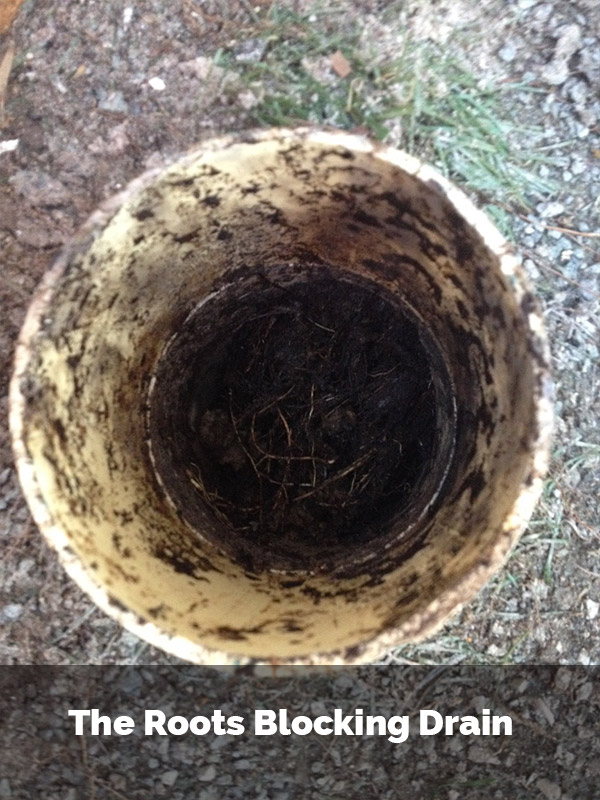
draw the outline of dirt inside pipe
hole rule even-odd
[[[206,530],[206,511],[212,519],[218,546],[264,567],[310,569],[379,540],[403,514],[408,525],[419,517],[447,463],[448,453],[440,450],[442,427],[451,424],[451,386],[433,340],[410,311],[373,284],[341,277],[321,268],[315,273],[290,267],[276,271],[258,271],[231,282],[197,309],[167,347],[157,372],[151,403],[150,435],[160,475],[175,505],[193,526]]]

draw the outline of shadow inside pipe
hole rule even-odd
[[[199,533],[250,570],[332,571],[352,562],[364,562],[403,536],[414,543],[447,471],[454,435],[448,431],[454,424],[452,386],[436,343],[411,310],[372,282],[325,268],[298,265],[244,272],[200,304],[171,339],[159,362],[149,403],[149,436],[153,458],[161,481],[179,513]]]

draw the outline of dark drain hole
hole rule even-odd
[[[385,533],[400,515],[414,516],[425,504],[439,466],[440,427],[449,423],[450,390],[430,340],[408,312],[374,287],[335,277],[323,270],[306,280],[253,276],[220,292],[192,315],[169,347],[160,364],[152,401],[151,434],[153,451],[164,485],[186,518],[201,529],[207,510],[221,532],[217,537],[222,548],[250,554],[250,561],[281,567],[309,569],[368,545]]]

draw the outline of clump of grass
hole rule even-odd
[[[507,229],[512,208],[528,211],[531,202],[547,197],[556,187],[536,173],[537,163],[550,161],[548,154],[519,148],[519,141],[526,132],[529,142],[536,133],[503,113],[503,100],[510,100],[510,93],[534,90],[524,85],[481,85],[477,78],[446,51],[430,43],[415,43],[401,33],[398,22],[389,16],[389,25],[399,43],[390,57],[368,47],[357,20],[341,20],[339,13],[317,9],[305,17],[275,4],[256,32],[267,45],[261,60],[246,63],[237,61],[233,52],[220,52],[217,63],[238,72],[245,83],[258,94],[259,102],[251,112],[252,121],[260,125],[289,125],[308,122],[348,129],[363,129],[373,137],[398,146],[433,163],[449,177],[473,191],[502,228]],[[327,68],[327,61],[338,49],[348,61],[352,71],[343,79]],[[320,74],[306,66],[320,60],[324,67]]]
[[[393,650],[391,655],[392,663],[408,663],[417,665],[449,665],[465,663],[483,665],[492,663],[491,659],[471,645],[469,641],[459,636],[448,633],[443,633],[433,638],[414,645],[404,645]]]
[[[267,44],[265,53],[260,60],[240,64],[230,52],[222,51],[218,56],[218,64],[241,72],[244,81],[261,95],[260,103],[252,111],[252,120],[261,125],[287,125],[307,121],[344,128],[366,126],[379,138],[385,138],[387,131],[377,110],[370,109],[365,94],[370,85],[358,86],[366,78],[370,65],[360,57],[360,30],[356,24],[341,27],[327,12],[315,12],[309,16],[301,16],[289,9],[274,5],[257,33]],[[336,80],[333,72],[331,81],[320,80],[306,68],[307,62],[330,56],[338,50],[351,60],[352,72],[348,79]]]
[[[491,665],[519,663],[518,651],[530,636],[530,631],[526,630],[521,633],[511,642],[506,641],[506,649],[503,655],[492,655],[478,649],[467,639],[451,633],[443,633],[423,642],[413,645],[406,645],[396,648],[390,653],[388,663],[419,665],[457,665],[461,664],[480,665]]]

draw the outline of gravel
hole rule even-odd
[[[591,799],[600,775],[596,718],[599,712],[598,671],[557,667],[519,668],[382,670],[376,667],[322,673],[304,670],[294,677],[280,678],[186,667],[103,668],[28,669],[19,676],[0,670],[3,704],[0,797],[27,798],[40,795],[53,798],[167,797],[174,800],[196,796],[225,800],[240,798],[320,798],[356,800],[366,795],[401,800],[423,797],[480,800],[483,789],[492,800],[536,798]],[[253,736],[252,717],[256,708],[289,709],[290,716],[331,713],[335,707],[353,715],[358,708],[387,717],[396,714],[411,715],[410,736],[402,743],[388,742],[387,736]],[[209,714],[215,709],[245,718],[246,731],[240,736],[143,736],[144,709],[169,707],[179,715]],[[513,719],[512,737],[455,735],[419,736],[418,711],[433,708],[444,714],[481,714],[484,707]],[[129,736],[76,736],[66,710],[90,706],[112,717],[126,712],[139,724]],[[141,676],[132,693],[131,671]]]

